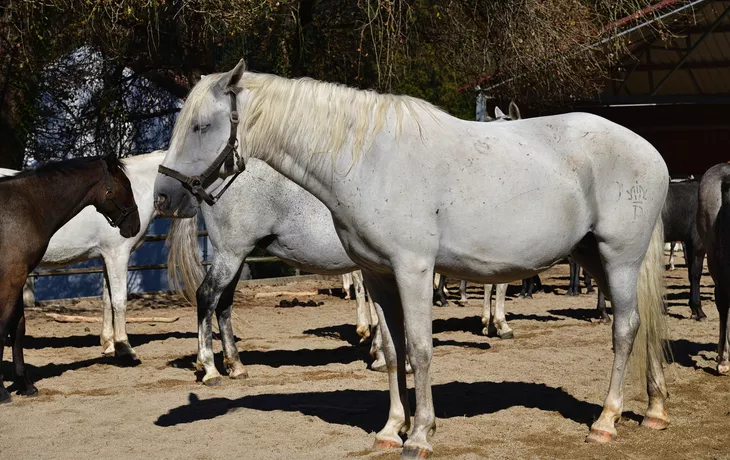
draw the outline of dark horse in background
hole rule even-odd
[[[730,373],[730,321],[728,312],[730,308],[730,165],[722,163],[712,167],[704,174],[699,185],[697,222],[698,232],[707,251],[709,271],[715,285],[715,301],[720,319],[719,336],[717,354],[717,371],[721,374]]]
[[[699,182],[695,180],[670,183],[669,189],[662,215],[664,226],[664,234],[665,242],[682,241],[684,256],[688,270],[688,278],[690,286],[690,294],[689,305],[691,309],[691,318],[697,320],[705,320],[706,316],[701,307],[700,294],[700,282],[705,254],[705,249],[698,232],[697,225]]]
[[[662,214],[665,242],[681,241],[683,246],[685,259],[688,269],[688,278],[690,287],[689,304],[691,311],[691,318],[699,321],[705,320],[706,316],[701,307],[700,294],[700,283],[705,253],[705,248],[699,234],[697,224],[699,183],[696,179],[679,182],[671,182],[669,188]],[[598,307],[599,313],[604,320],[608,317],[605,306],[605,301],[599,297]]]
[[[50,163],[37,169],[26,171],[0,180],[0,263],[0,359],[1,363],[6,338],[10,338],[15,372],[15,388],[20,395],[32,395],[38,392],[25,371],[23,352],[23,341],[25,334],[25,321],[22,291],[26,278],[41,260],[53,234],[86,206],[93,205],[113,226],[118,227],[122,236],[129,237],[137,234],[140,229],[139,217],[131,186],[122,165],[115,156],[101,158],[84,158]],[[4,386],[2,373],[0,371],[0,402],[10,401],[10,394]]]

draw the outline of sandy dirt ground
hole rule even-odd
[[[280,299],[254,297],[253,293],[280,288],[246,289],[235,298],[235,324],[239,350],[251,376],[246,380],[225,379],[222,385],[208,388],[197,382],[192,366],[196,345],[196,311],[173,295],[148,295],[132,300],[129,316],[180,316],[174,324],[130,324],[130,338],[143,362],[137,367],[119,367],[112,358],[101,357],[97,324],[57,324],[43,314],[49,311],[86,315],[99,314],[99,300],[59,302],[29,311],[25,359],[41,393],[32,399],[15,396],[11,403],[0,407],[0,453],[3,459],[72,459],[181,459],[235,458],[240,459],[396,459],[400,452],[371,452],[373,437],[388,417],[387,376],[366,369],[367,345],[358,345],[354,329],[354,303],[323,293],[314,297],[322,306],[285,308],[275,307]],[[702,300],[709,320],[701,323],[689,320],[687,279],[684,266],[667,273],[671,336],[675,362],[667,367],[671,426],[664,432],[653,432],[638,425],[647,400],[637,382],[627,385],[624,417],[618,426],[618,440],[606,446],[583,443],[591,422],[598,416],[608,383],[612,357],[609,327],[594,320],[594,295],[566,296],[568,265],[559,265],[542,275],[547,290],[531,300],[516,298],[517,286],[509,291],[507,318],[516,334],[512,341],[481,336],[480,312],[482,293],[475,284],[469,287],[471,302],[465,306],[434,307],[434,355],[431,375],[439,431],[431,438],[437,458],[462,459],[491,458],[585,458],[730,459],[730,377],[716,375],[714,363],[718,323],[709,275],[702,278]],[[8,350],[2,371],[12,381]],[[285,286],[285,289],[306,290],[312,285]]]

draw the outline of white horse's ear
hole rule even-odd
[[[504,118],[505,116],[505,115],[499,107],[495,107],[495,118],[499,119],[500,118]]]
[[[521,119],[521,115],[520,111],[518,107],[513,100],[512,102],[511,100],[509,107],[509,118],[512,120],[517,120]]]
[[[235,67],[230,71],[225,74],[222,80],[225,88],[233,87],[237,85],[246,70],[246,66],[244,61],[242,58]]]

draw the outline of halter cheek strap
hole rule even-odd
[[[106,190],[105,198],[102,204],[106,204],[107,201],[111,201],[120,212],[120,215],[114,220],[105,214],[103,214],[109,224],[113,227],[118,227],[127,217],[138,209],[136,202],[133,206],[125,207],[121,206],[115,198],[115,194],[111,186],[110,175],[106,161],[103,158],[101,161],[104,175]]]
[[[177,180],[194,196],[200,201],[204,201],[210,206],[214,205],[221,196],[245,168],[245,164],[242,157],[238,152],[237,128],[239,121],[237,109],[237,95],[241,88],[232,87],[228,89],[231,104],[230,123],[230,134],[226,145],[213,162],[202,174],[194,176],[188,176],[165,166],[160,165],[158,169],[159,173]],[[218,194],[211,196],[206,190],[217,178],[220,167],[224,166],[225,175],[231,175],[237,165],[238,170],[226,184]]]

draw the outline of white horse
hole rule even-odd
[[[197,239],[197,219],[175,219],[168,235],[169,252],[168,264],[172,287],[181,288],[186,298],[193,302],[197,299],[198,319],[198,351],[196,367],[205,373],[201,380],[207,385],[214,385],[221,382],[221,376],[214,364],[212,346],[212,313],[216,311],[224,354],[224,363],[230,378],[244,378],[248,374],[240,359],[233,336],[232,317],[233,296],[245,258],[258,246],[293,266],[312,273],[335,275],[352,272],[358,268],[347,255],[338,238],[328,209],[312,195],[280,174],[263,162],[254,160],[215,206],[201,205],[201,210],[214,251],[212,263],[206,275],[200,262]],[[375,359],[372,365],[373,370],[385,370],[385,362],[377,329],[378,321],[372,303],[366,305],[362,275],[355,271],[352,278],[356,289],[357,321],[357,332],[364,340],[373,333],[371,353]],[[242,208],[238,203],[248,203]]]
[[[105,218],[92,207],[87,207],[78,214],[54,234],[39,266],[46,267],[61,266],[101,257],[104,263],[103,310],[103,319],[101,335],[102,353],[108,355],[113,354],[119,359],[135,362],[139,360],[128,339],[126,327],[127,273],[128,262],[131,252],[142,243],[148,226],[155,214],[152,195],[157,168],[165,155],[164,150],[123,159],[138,207],[140,222],[140,232],[131,238],[123,238],[117,229],[110,227]],[[24,291],[24,301],[29,302],[33,300],[31,283],[27,282]],[[0,169],[0,175],[4,176],[17,174],[18,170]]]
[[[376,448],[403,447],[402,458],[426,457],[433,451],[427,437],[436,427],[430,382],[432,347],[432,284],[434,270],[448,276],[480,283],[502,283],[532,276],[570,255],[592,274],[614,308],[613,344],[615,353],[610,385],[601,416],[593,424],[587,440],[605,442],[616,436],[615,423],[622,413],[624,376],[632,349],[646,375],[649,406],[642,425],[656,429],[665,429],[670,421],[664,407],[666,390],[662,367],[664,319],[662,313],[663,238],[660,217],[669,182],[667,167],[658,152],[639,135],[597,116],[580,113],[534,118],[507,123],[482,123],[459,120],[418,99],[359,90],[309,79],[291,80],[271,75],[246,72],[242,60],[231,72],[204,77],[191,92],[177,120],[169,150],[155,184],[156,206],[163,215],[194,217],[201,199],[212,204],[226,177],[241,171],[250,158],[260,158],[321,200],[331,212],[337,234],[350,258],[359,265],[379,316],[390,386],[390,412],[385,426],[376,436]],[[399,435],[410,428],[405,366],[406,342],[414,373],[416,406],[413,429],[404,445]]]

